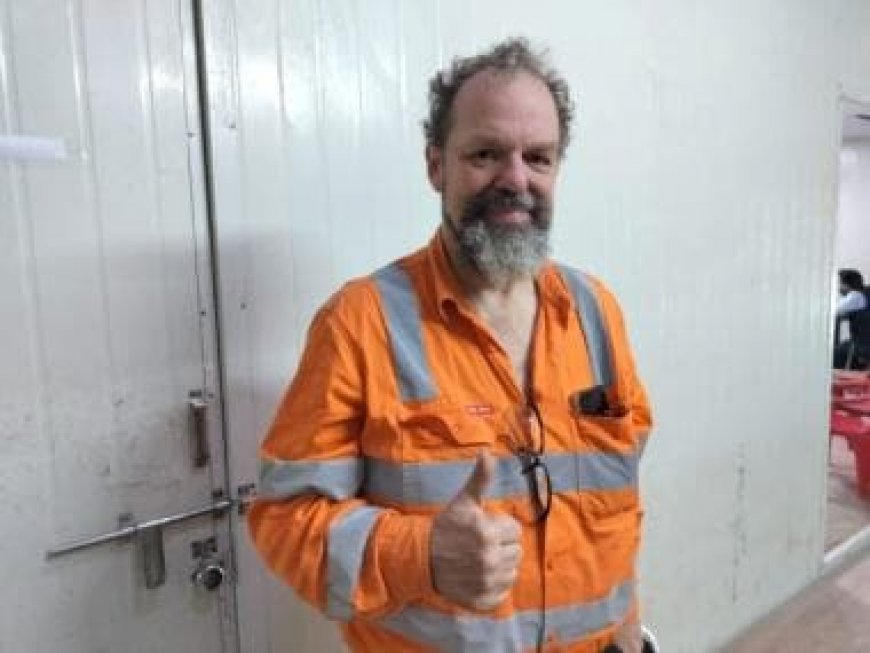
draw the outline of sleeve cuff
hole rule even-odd
[[[418,599],[432,591],[432,581],[430,567],[430,536],[432,525],[432,516],[405,515],[389,513],[382,518],[379,527],[379,534],[380,563],[384,579],[391,596],[404,602]]]

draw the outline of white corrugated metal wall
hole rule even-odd
[[[217,4],[209,14],[209,65],[219,85],[213,91],[217,219],[228,385],[228,412],[236,470],[245,477],[255,474],[252,453],[293,367],[312,312],[344,279],[367,271],[425,241],[438,224],[438,201],[425,182],[419,122],[425,112],[425,81],[453,54],[471,52],[506,34],[525,34],[548,46],[579,97],[578,133],[563,171],[557,213],[558,255],[609,279],[625,302],[640,364],[657,409],[658,427],[643,470],[648,513],[642,580],[647,620],[659,629],[667,651],[711,650],[808,581],[819,569],[822,557],[833,224],[841,85],[870,94],[870,5],[862,0],[697,2],[459,2],[262,1]],[[305,612],[287,608],[289,591],[270,585],[266,598],[288,627],[271,629],[271,650],[317,650],[320,636]]]
[[[117,529],[119,514],[130,513],[138,520],[172,514],[211,503],[213,477],[222,486],[223,467],[219,411],[211,411],[213,468],[192,468],[188,430],[188,391],[217,394],[218,384],[196,87],[196,68],[191,7],[176,0],[129,1],[87,0],[0,0],[0,133],[49,138],[64,144],[67,156],[58,160],[0,160],[0,513],[3,580],[0,584],[0,651],[65,651],[72,653],[180,651],[219,652],[225,633],[234,651],[232,630],[222,633],[222,610],[232,606],[191,586],[191,542],[222,531],[207,518],[165,529],[166,583],[147,591],[134,543],[110,544],[46,561],[46,550]]]
[[[419,121],[425,113],[425,83],[432,71],[451,57],[519,32],[548,45],[579,98],[578,132],[561,177],[556,245],[561,258],[604,276],[620,294],[660,422],[643,470],[649,515],[642,573],[647,620],[658,628],[668,651],[710,650],[809,580],[819,569],[822,551],[829,312],[840,93],[870,99],[870,5],[863,0],[663,1],[645,7],[628,1],[526,3],[507,1],[412,3],[395,0],[217,0],[204,2],[228,418],[234,486],[256,477],[255,448],[296,359],[310,315],[338,284],[422,243],[437,226],[438,202],[425,182]],[[167,509],[186,454],[173,438],[138,467],[125,458],[130,433],[154,417],[154,442],[178,431],[184,407],[152,409],[157,396],[174,402],[203,371],[188,353],[200,345],[196,315],[193,251],[174,247],[193,221],[202,254],[201,179],[188,180],[185,124],[157,119],[182,99],[178,23],[155,23],[162,3],[85,0],[0,1],[3,129],[63,136],[73,155],[66,165],[0,167],[0,244],[2,248],[0,458],[11,585],[66,597],[33,556],[56,538],[104,528],[96,512],[85,525],[76,507],[108,483],[99,476],[103,459],[157,483],[145,509]],[[136,632],[112,632],[107,625],[134,585],[112,588],[128,556],[112,556],[112,573],[93,577],[65,599],[24,609],[25,591],[4,596],[3,637],[45,636],[59,648],[72,631],[114,651]],[[243,651],[324,651],[336,646],[331,631],[290,600],[288,591],[264,580],[259,564],[243,542],[239,552]],[[45,467],[49,451],[91,479],[74,487]],[[100,124],[123,125],[117,137],[87,144],[89,114]],[[85,593],[107,609],[96,622],[75,610]],[[144,627],[168,608],[146,597]],[[164,55],[161,77],[143,72],[143,61]],[[119,82],[121,70],[131,71],[139,86]],[[165,360],[180,365],[178,374],[167,381]],[[171,611],[165,618],[183,629],[184,614]],[[135,248],[150,237],[152,259]],[[103,512],[111,518],[123,507],[111,501]],[[117,54],[120,44],[131,45],[131,60]]]

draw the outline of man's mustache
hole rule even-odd
[[[492,212],[507,210],[515,210],[527,212],[536,224],[540,224],[542,220],[546,220],[549,210],[546,200],[531,193],[520,193],[508,190],[491,188],[486,189],[475,195],[467,202],[464,218],[469,221],[484,221]]]

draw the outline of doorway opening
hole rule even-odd
[[[829,563],[840,561],[870,546],[870,345],[864,347],[864,340],[870,337],[870,104],[843,99],[842,138],[840,147],[837,222],[834,258],[838,288],[832,359],[835,367],[831,397],[831,430],[828,463],[825,561]]]

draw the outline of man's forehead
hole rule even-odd
[[[555,103],[545,82],[539,77],[531,72],[522,69],[506,71],[493,68],[488,68],[475,73],[462,84],[455,99],[455,106],[477,100],[496,98],[506,95],[515,87],[519,86],[530,92],[540,96],[540,98],[547,97],[555,110]]]
[[[484,147],[503,147],[507,140],[504,132],[485,125],[480,126],[470,126],[462,131],[462,142],[463,146]],[[559,145],[558,133],[555,132],[551,135],[544,136],[539,133],[530,133],[523,143],[524,149],[535,150],[557,150]]]
[[[463,140],[470,138],[477,140],[497,140],[503,136],[503,128],[520,124],[537,145],[548,146],[559,141],[558,112],[550,90],[540,78],[527,71],[500,71],[488,69],[480,72],[468,79],[459,90],[452,110],[451,133],[457,129],[463,132]]]

